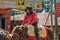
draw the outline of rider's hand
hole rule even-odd
[[[22,24],[20,27],[24,27]]]

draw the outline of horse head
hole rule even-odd
[[[7,32],[2,29],[0,32],[0,40],[11,40],[11,38]]]

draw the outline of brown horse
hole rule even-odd
[[[28,30],[29,30],[28,34],[27,34],[27,31],[26,28],[22,28],[22,27],[18,26],[14,28],[14,29],[12,30],[12,33],[15,33],[18,34],[20,36],[20,40],[27,40],[27,39],[30,40],[27,38],[27,35],[31,36],[32,35],[32,36],[36,36],[34,35],[34,31],[33,30],[34,30],[33,26],[30,25],[28,26]],[[42,36],[42,38],[44,37],[47,37],[43,39],[40,40],[53,40],[53,32],[48,28],[47,27],[38,27],[39,30],[40,38]],[[45,28],[47,29],[45,30]],[[48,33],[46,34],[46,32]],[[47,31],[46,31],[47,30]],[[46,36],[47,35],[47,36]],[[32,39],[32,38],[31,38]],[[35,39],[34,40],[35,40]]]
[[[38,25],[38,30],[40,31],[38,31],[40,39],[41,40],[53,40],[53,32],[47,27],[42,25]],[[34,27],[32,25],[28,25],[27,29],[28,27],[28,40],[36,40],[34,32]]]

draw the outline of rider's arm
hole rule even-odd
[[[25,25],[27,18],[25,15],[23,22],[22,20],[22,25]]]

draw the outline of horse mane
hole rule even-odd
[[[20,26],[15,26],[17,27],[14,27],[11,33],[14,34],[15,33],[19,35],[20,36],[20,40],[25,40],[26,39],[25,35],[26,36],[24,28]]]
[[[11,33],[13,34],[15,32],[17,28],[22,28],[19,26],[15,26],[12,31]]]
[[[13,33],[12,38],[12,40],[20,40],[20,36],[16,33]]]

